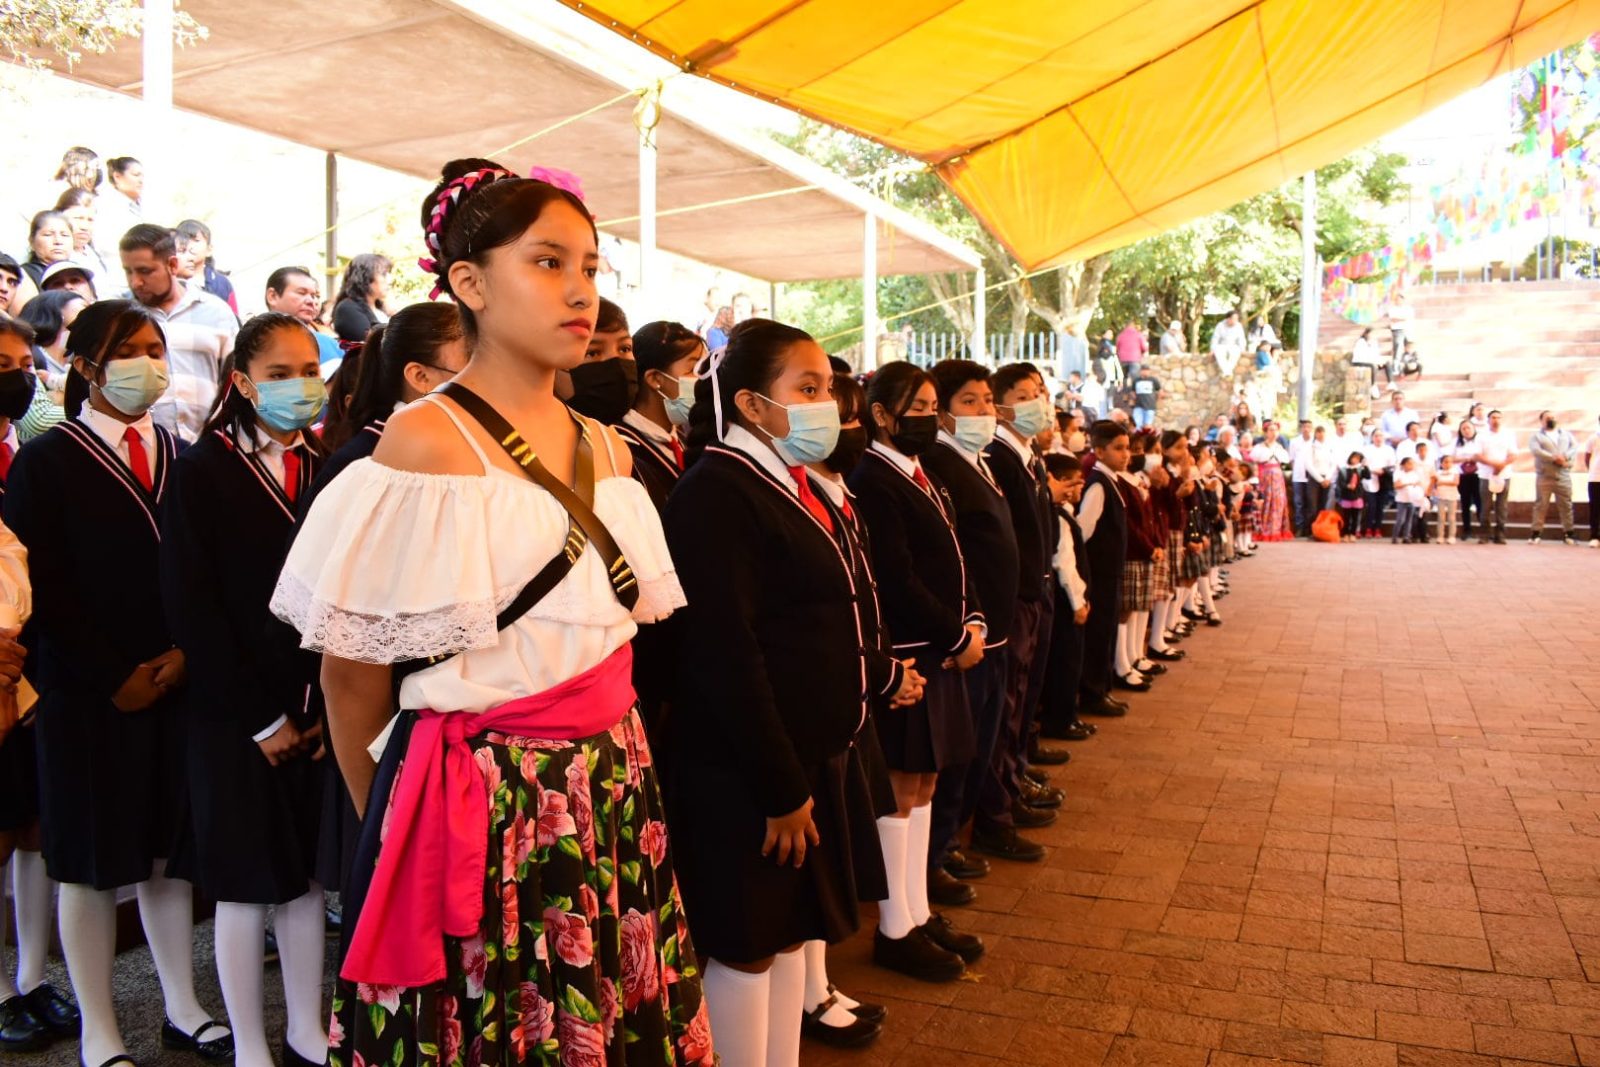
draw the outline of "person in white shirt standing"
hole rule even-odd
[[[1325,426],[1316,426],[1314,433],[1307,479],[1316,487],[1316,510],[1334,508],[1334,479],[1337,473],[1341,455],[1329,441]],[[1341,454],[1348,458],[1349,450]],[[1315,513],[1310,520],[1315,521]]]
[[[1480,518],[1482,522],[1479,544],[1488,543],[1491,537],[1496,544],[1506,544],[1505,529],[1511,470],[1517,451],[1515,433],[1503,427],[1503,416],[1499,410],[1491,410],[1488,415],[1488,429],[1477,436],[1480,485]]]
[[[1301,420],[1299,424],[1299,435],[1288,444],[1291,470],[1293,523],[1296,536],[1309,537],[1311,524],[1315,517],[1320,488],[1310,475],[1313,444],[1313,423],[1309,420]]]
[[[1366,499],[1363,511],[1363,525],[1362,536],[1376,538],[1380,536],[1384,512],[1394,498],[1394,471],[1397,464],[1395,450],[1386,443],[1386,435],[1382,429],[1373,430],[1371,445],[1364,452],[1369,475],[1364,484]]]
[[[1173,320],[1160,339],[1159,348],[1159,355],[1166,356],[1181,354],[1187,350],[1181,321]]]
[[[1541,427],[1530,439],[1530,450],[1534,458],[1536,485],[1529,542],[1536,544],[1540,542],[1550,499],[1554,496],[1563,530],[1563,543],[1575,545],[1572,498],[1572,468],[1577,452],[1577,442],[1570,432],[1560,427],[1554,412],[1546,411],[1540,415]]]
[[[1590,531],[1589,548],[1600,548],[1600,431],[1591,434],[1585,446],[1584,460],[1588,471],[1588,516]]]
[[[161,327],[166,339],[170,383],[166,393],[150,412],[156,423],[174,434],[183,445],[194,442],[198,437],[216,397],[222,364],[232,350],[239,322],[225,303],[194,285],[188,285],[178,279],[174,234],[163,227],[143,223],[128,230],[118,247],[131,295],[151,312]]]
[[[1380,418],[1379,426],[1391,442],[1397,442],[1407,437],[1407,426],[1420,421],[1420,416],[1416,410],[1405,405],[1405,397],[1403,392],[1396,390],[1391,393],[1391,407],[1383,412]]]

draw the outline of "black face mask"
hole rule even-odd
[[[581,364],[569,371],[574,393],[566,402],[575,411],[606,424],[619,423],[633,404],[638,390],[637,364],[631,359],[615,358]]]
[[[37,380],[36,376],[31,370],[17,369],[0,373],[0,416],[14,420],[22,418],[28,411],[32,401]]]
[[[863,426],[840,430],[835,449],[823,463],[828,469],[843,476],[848,476],[858,464],[868,447],[867,431]]]
[[[909,457],[915,457],[925,453],[937,440],[938,420],[935,414],[925,415],[901,415],[897,421],[898,430],[890,435],[890,439],[897,450]]]

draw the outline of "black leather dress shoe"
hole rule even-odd
[[[1064,790],[1057,787],[1037,784],[1030,780],[1024,780],[1021,784],[1021,798],[1029,805],[1036,808],[1060,808],[1067,795]]]
[[[928,938],[920,927],[901,938],[891,939],[880,930],[875,931],[873,961],[877,965],[922,981],[940,983],[959,980],[965,972],[965,965],[960,956],[941,947]]]
[[[853,1021],[843,1026],[837,1026],[822,1021],[822,1017],[838,1004],[836,998],[831,995],[813,1010],[802,1015],[802,1036],[833,1047],[842,1048],[859,1048],[871,1043],[881,1034],[881,1023],[864,1019],[858,1014],[850,1013]]]
[[[1089,725],[1078,720],[1074,720],[1061,729],[1044,735],[1052,739],[1074,742],[1086,740],[1093,735],[1094,731]]]
[[[23,996],[30,1011],[48,1027],[55,1038],[77,1037],[81,1031],[81,1019],[78,1009],[74,1003],[48,983],[43,983]]]
[[[1027,781],[1042,786],[1050,785],[1051,778],[1048,772],[1039,767],[1031,765],[1023,768],[1021,775]]]
[[[1134,666],[1138,672],[1149,677],[1159,676],[1166,674],[1168,669],[1164,664],[1148,660],[1142,660]]]
[[[47,1024],[32,1012],[24,996],[14,996],[0,1004],[0,1052],[13,1053],[30,1052],[45,1048],[54,1038]]]
[[[223,1024],[208,1020],[195,1030],[193,1034],[186,1034],[169,1021],[164,1019],[161,1032],[161,1045],[168,1050],[192,1053],[206,1060],[216,1062],[230,1060],[234,1053],[234,1044],[232,1035]],[[208,1039],[203,1036],[210,1031],[222,1031],[221,1035]]]
[[[921,928],[922,932],[937,945],[957,955],[967,964],[973,964],[984,955],[985,947],[981,939],[975,935],[958,931],[948,919],[936,912]]]
[[[1215,613],[1208,613],[1204,618],[1207,625],[1211,627],[1219,627],[1223,625],[1223,619]]]
[[[929,872],[928,877],[927,893],[930,903],[944,907],[958,907],[972,904],[977,899],[977,892],[974,887],[953,877],[942,868]]]
[[[981,828],[974,826],[970,849],[992,856],[1017,862],[1038,862],[1044,858],[1046,850],[1042,845],[1024,838],[1012,827],[1001,827]]]
[[[1071,758],[1070,753],[1062,749],[1048,748],[1035,744],[1029,747],[1028,762],[1043,766],[1058,766],[1069,762]]]
[[[957,879],[965,881],[979,879],[988,875],[991,869],[989,863],[980,856],[972,856],[960,850],[954,850],[947,857],[942,866],[944,871]]]
[[[884,1006],[865,1002],[856,1001],[856,1007],[847,1009],[858,1018],[875,1023],[881,1024],[887,1016],[887,1010]],[[830,984],[827,991],[831,995],[838,995],[838,990],[834,985]]]
[[[1019,828],[1041,828],[1051,825],[1057,821],[1058,816],[1056,811],[1046,808],[1036,808],[1020,801],[1012,805],[1012,816],[1014,825]]]
[[[1102,698],[1080,707],[1080,714],[1089,716],[1102,717],[1121,717],[1127,714],[1127,706],[1118,701],[1113,701],[1107,698]]]
[[[1148,692],[1151,688],[1151,684],[1148,679],[1141,677],[1136,678],[1130,675],[1120,675],[1115,677],[1113,684],[1116,688],[1136,692]]]
[[[1186,652],[1176,649],[1171,649],[1164,651],[1148,648],[1145,655],[1151,660],[1158,662],[1177,662],[1186,658]]]

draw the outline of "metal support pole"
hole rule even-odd
[[[1320,265],[1316,245],[1316,177],[1314,171],[1309,171],[1303,177],[1302,253],[1301,306],[1299,347],[1298,418],[1304,420],[1312,417],[1313,376],[1320,314]]]
[[[877,342],[880,327],[877,302],[877,218],[869,211],[865,214],[863,253],[863,345],[860,370],[869,371],[876,369],[878,362]]]
[[[775,321],[782,321],[778,310],[779,290],[777,282],[769,282],[768,286],[769,290],[768,317]]]
[[[656,319],[655,308],[665,305],[660,276],[660,260],[657,247],[657,130],[661,116],[660,103],[661,83],[644,91],[634,112],[634,119],[638,132],[639,176],[639,236],[638,293],[632,309],[642,323]]]
[[[334,292],[340,268],[338,245],[338,170],[337,155],[331,151],[325,154],[325,213],[324,282],[322,290],[325,299]]]
[[[986,269],[980,265],[976,270],[974,276],[973,315],[973,328],[970,343],[971,360],[981,363],[988,363],[986,315]]]
[[[173,0],[143,0],[142,55],[143,64],[142,97],[151,108],[164,111],[171,107],[173,90]]]

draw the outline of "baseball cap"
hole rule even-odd
[[[93,285],[96,273],[89,266],[70,260],[63,260],[49,266],[44,272],[40,280],[39,287],[41,291],[47,289],[52,279],[72,271],[79,271]]]

